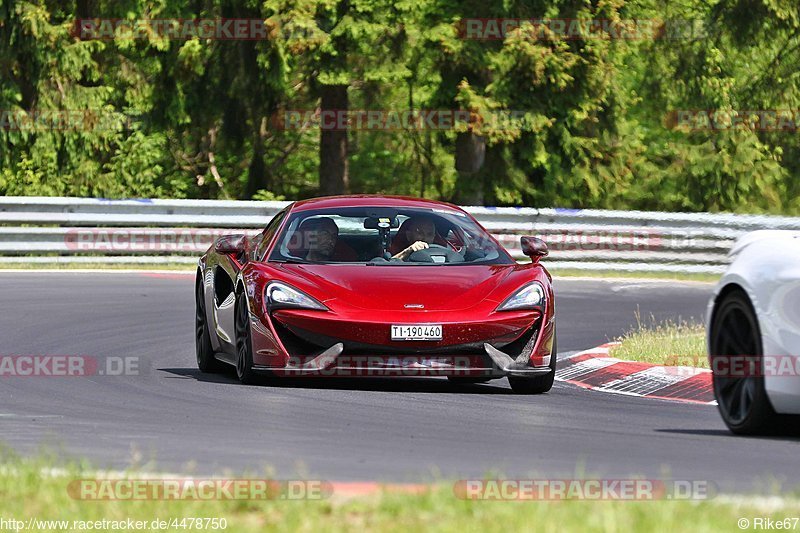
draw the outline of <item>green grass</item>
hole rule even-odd
[[[71,480],[97,477],[83,466],[72,464],[54,473],[49,468],[53,463],[43,460],[7,458],[0,467],[0,518],[23,520],[33,517],[43,520],[145,520],[195,517],[227,519],[227,532],[295,531],[501,531],[532,530],[544,532],[599,531],[616,532],[685,531],[736,531],[738,518],[756,516],[776,519],[800,515],[800,500],[793,498],[786,500],[777,508],[760,508],[749,499],[743,498],[740,503],[712,499],[701,501],[602,501],[520,502],[468,501],[455,498],[451,483],[438,483],[422,495],[390,492],[347,498],[334,496],[330,499],[313,501],[174,501],[152,500],[128,501],[87,501],[71,498],[66,489]]]
[[[646,362],[669,366],[692,366],[708,368],[705,340],[705,327],[700,323],[681,320],[670,320],[662,322],[656,322],[652,317],[645,323],[637,311],[637,326],[618,339],[614,339],[622,344],[611,349],[610,356],[625,360]]]
[[[165,264],[115,263],[109,264],[99,263],[57,263],[33,263],[29,264],[21,263],[0,263],[0,270],[139,270],[143,271],[160,270],[182,271],[193,272],[197,269],[196,265],[192,264],[169,263]]]
[[[21,263],[0,263],[0,270],[18,269],[33,270],[87,270],[91,269],[114,270],[157,270],[194,271],[197,265],[176,263],[166,264],[160,264],[122,263],[118,264],[90,263],[54,263],[29,264]],[[672,273],[612,271],[587,271],[571,269],[557,269],[549,271],[555,277],[586,277],[604,279],[646,279],[705,282],[717,282],[721,276],[714,274],[694,274]]]
[[[611,279],[631,279],[629,278],[640,279],[669,280],[682,281],[690,281],[712,283],[718,282],[721,276],[717,274],[693,273],[650,272],[612,271],[589,271],[574,269],[548,269],[554,277],[583,277]],[[547,266],[546,261],[542,264]]]

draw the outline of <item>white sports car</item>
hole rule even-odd
[[[732,263],[718,285],[708,306],[707,321],[707,346],[713,374],[714,391],[722,418],[732,432],[740,434],[793,433],[800,431],[800,231],[763,230],[750,233],[740,238],[730,252]]]

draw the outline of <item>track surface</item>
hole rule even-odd
[[[800,479],[800,440],[734,437],[726,431],[714,406],[692,405],[588,391],[558,382],[549,394],[536,397],[514,396],[505,379],[485,385],[455,386],[440,378],[307,380],[278,386],[241,386],[230,375],[205,376],[195,368],[193,340],[193,277],[176,274],[0,273],[0,354],[80,354],[94,356],[138,356],[147,361],[144,376],[75,378],[0,378],[0,440],[21,452],[34,453],[43,446],[68,456],[86,457],[97,466],[119,468],[136,463],[169,471],[274,473],[285,478],[299,475],[335,480],[417,481],[477,477],[493,472],[513,477],[531,476],[572,477],[578,474],[619,479],[630,475],[713,481],[723,490],[754,491],[774,480],[795,483]],[[560,351],[592,348],[634,325],[637,306],[643,316],[701,318],[712,287],[708,284],[620,281],[563,280],[556,281]]]

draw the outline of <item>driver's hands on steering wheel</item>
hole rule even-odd
[[[392,259],[400,259],[404,260],[408,257],[414,252],[429,248],[429,244],[423,241],[417,241],[412,244],[403,250],[392,257]]]

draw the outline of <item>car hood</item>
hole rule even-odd
[[[286,281],[292,283],[291,279],[298,279],[296,286],[324,302],[340,301],[345,304],[365,309],[384,310],[403,310],[408,305],[423,305],[425,310],[458,310],[475,306],[492,293],[508,276],[514,269],[514,265],[406,266],[330,265],[314,265],[284,264],[280,268],[292,276]]]
[[[771,240],[778,246],[791,246],[795,247],[800,246],[800,231],[782,230],[757,230],[748,233],[738,238],[729,252],[728,257],[732,260],[747,247],[755,243]]]

